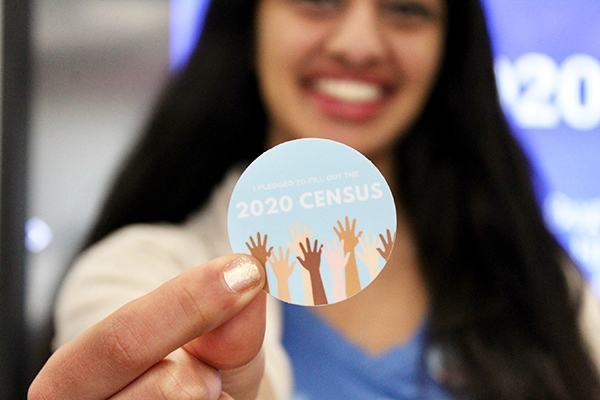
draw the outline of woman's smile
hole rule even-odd
[[[384,85],[366,81],[347,78],[320,77],[313,79],[309,79],[304,86],[305,90],[310,100],[314,102],[316,109],[331,118],[357,122],[357,123],[374,118],[385,104],[390,92]]]
[[[354,80],[350,80],[327,78],[315,79],[312,86],[319,94],[330,97],[334,100],[341,102],[354,104],[371,103],[381,100],[384,93],[383,88],[379,85]]]

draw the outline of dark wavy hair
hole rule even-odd
[[[398,189],[417,243],[422,267],[432,298],[431,322],[427,334],[429,345],[441,348],[449,365],[457,365],[458,371],[448,384],[458,397],[481,399],[539,399],[584,400],[599,399],[600,387],[598,375],[578,326],[577,291],[570,290],[565,277],[566,269],[574,268],[563,250],[545,227],[534,192],[531,167],[509,129],[500,107],[495,82],[492,54],[483,10],[477,0],[447,0],[449,12],[446,52],[441,75],[422,116],[398,146]],[[175,74],[149,123],[145,133],[118,176],[85,246],[89,246],[123,225],[163,221],[180,222],[205,203],[212,190],[234,164],[257,157],[265,148],[266,119],[253,68],[254,14],[257,0],[213,0],[198,44],[185,70]]]

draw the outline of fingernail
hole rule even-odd
[[[260,268],[252,258],[245,256],[239,256],[239,257],[230,262],[224,269],[223,273],[225,281],[231,291],[237,293],[247,290],[257,285],[260,281]]]

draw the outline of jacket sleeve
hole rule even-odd
[[[191,267],[208,261],[201,245],[193,242],[193,238],[180,228],[173,226],[161,226],[139,225],[128,227],[116,232],[87,250],[78,257],[66,276],[59,291],[54,311],[55,333],[53,347],[57,348],[81,334],[87,328],[111,314],[123,305],[151,291]]]

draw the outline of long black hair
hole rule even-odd
[[[449,363],[458,365],[458,373],[448,386],[460,397],[480,399],[551,399],[590,400],[599,398],[600,386],[596,368],[592,362],[578,326],[578,306],[573,288],[567,287],[566,268],[572,268],[565,253],[545,227],[534,192],[530,165],[509,129],[499,105],[493,70],[493,59],[483,11],[477,0],[447,0],[449,13],[446,52],[441,75],[423,115],[398,146],[398,189],[416,241],[423,270],[433,301],[427,336],[429,345],[443,349]],[[256,0],[212,0],[200,40],[185,70],[175,76],[148,125],[145,136],[131,154],[114,185],[86,244],[93,244],[116,229],[129,224],[161,221],[180,222],[204,203],[213,188],[234,164],[257,157],[265,148],[266,120],[252,65]]]

